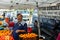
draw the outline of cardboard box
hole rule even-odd
[[[38,40],[42,40],[44,39],[40,39]]]

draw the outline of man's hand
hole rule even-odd
[[[16,33],[20,32],[20,30],[16,30]]]
[[[16,33],[23,32],[25,32],[25,30],[16,30]]]

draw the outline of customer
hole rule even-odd
[[[14,25],[15,23],[11,21],[10,20],[8,28],[11,30],[13,30]]]
[[[14,40],[19,40],[19,34],[23,34],[27,32],[27,24],[26,23],[22,21],[22,16],[23,18],[22,14],[18,13],[20,14],[17,14],[17,18],[18,22],[14,25],[13,30],[13,34]]]
[[[35,20],[33,29],[33,33],[39,34],[38,33],[38,24],[37,20]]]
[[[33,33],[37,34],[38,35],[38,22],[39,21],[35,20],[33,29]],[[37,35],[37,40],[39,40],[39,38]]]

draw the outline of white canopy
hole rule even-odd
[[[39,7],[48,6],[51,4],[49,3],[54,3],[51,5],[56,4],[60,2],[60,0],[0,0],[0,9],[10,9],[11,8],[16,9],[29,8],[35,8],[36,6],[36,2],[38,2],[39,6]],[[17,3],[17,4],[16,5],[16,3]],[[12,8],[12,6],[13,6],[13,7]]]

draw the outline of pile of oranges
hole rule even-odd
[[[11,36],[0,36],[0,40],[13,40],[15,39]]]
[[[0,40],[13,40],[15,39],[11,36],[9,36],[10,32],[10,30],[0,30]]]
[[[19,37],[24,38],[34,38],[38,36],[34,33],[29,33],[27,34],[23,34],[19,35]]]
[[[5,36],[5,40],[13,40],[15,39],[11,36]]]
[[[4,36],[9,35],[10,31],[11,30],[0,30],[0,36]]]

